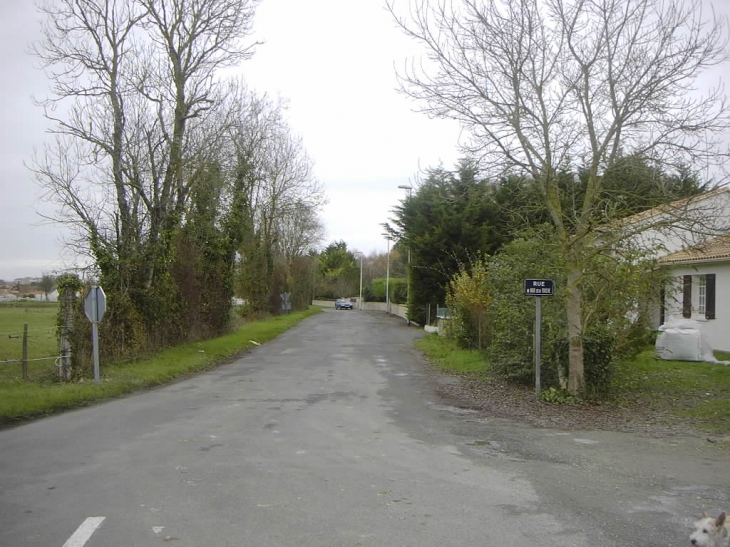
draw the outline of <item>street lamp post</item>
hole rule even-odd
[[[360,254],[360,282],[359,303],[359,307],[362,312],[363,309],[363,300],[362,302],[363,296],[363,253],[359,251],[354,254]]]
[[[386,313],[390,315],[390,308],[389,287],[389,281],[390,259],[390,243],[391,239],[390,236],[386,236],[387,244],[387,257],[386,280]]]
[[[408,314],[408,309],[410,302],[410,285],[411,251],[410,246],[408,246],[407,251],[407,289],[407,293],[406,316],[407,324],[410,325],[410,318]],[[412,196],[412,186],[408,185],[399,185],[398,188],[408,191],[408,199],[410,200]]]

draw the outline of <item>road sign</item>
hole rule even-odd
[[[98,323],[103,317],[106,310],[106,298],[103,289],[99,286],[91,286],[91,287],[84,301],[84,306],[85,314],[92,323]]]
[[[290,292],[280,293],[280,297],[282,301],[282,310],[286,312],[292,311],[291,310],[291,305],[290,298],[291,294]]]
[[[99,286],[91,286],[91,287],[84,301],[84,309],[86,315],[92,323],[92,338],[94,377],[96,383],[100,382],[99,361],[98,322],[103,318],[106,310],[106,298],[103,289]]]
[[[541,296],[552,296],[554,292],[554,284],[552,279],[524,279],[524,296],[535,296],[536,310],[534,346],[535,360],[535,377],[536,393],[539,398],[541,387],[541,356],[542,352],[541,329]]]
[[[552,296],[553,294],[554,284],[552,279],[524,279],[524,296]]]

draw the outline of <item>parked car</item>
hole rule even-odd
[[[340,309],[347,309],[351,310],[353,309],[353,305],[349,300],[345,299],[339,299],[335,301],[335,309],[339,310]]]

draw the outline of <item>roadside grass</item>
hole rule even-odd
[[[483,354],[476,350],[470,350],[459,348],[455,342],[448,338],[433,334],[424,337],[419,340],[417,346],[428,358],[431,363],[439,370],[456,373],[487,373],[490,368]]]
[[[194,373],[212,368],[259,344],[269,341],[306,318],[321,312],[316,306],[308,310],[256,321],[244,323],[234,331],[221,337],[166,349],[154,355],[124,363],[100,364],[100,380],[98,384],[87,378],[71,384],[29,382],[16,379],[0,379],[0,426],[89,404],[167,383]]]
[[[616,363],[610,398],[602,403],[624,406],[644,407],[674,416],[678,421],[687,422],[699,429],[722,434],[730,434],[730,367],[720,364],[673,361],[663,361],[655,358],[653,348],[648,348],[633,359]],[[489,375],[489,365],[484,355],[477,351],[460,349],[453,341],[433,334],[422,338],[418,343],[418,347],[438,370],[454,373],[472,373]],[[717,359],[730,361],[730,353],[716,352]]]

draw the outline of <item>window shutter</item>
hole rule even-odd
[[[706,298],[705,315],[706,319],[715,319],[715,307],[716,285],[716,274],[708,274],[705,276],[706,282]]]
[[[691,318],[692,312],[692,275],[684,275],[683,278],[683,318]]]
[[[662,325],[665,323],[665,313],[666,315],[665,302],[666,294],[664,285],[660,289],[660,311],[659,324]]]

